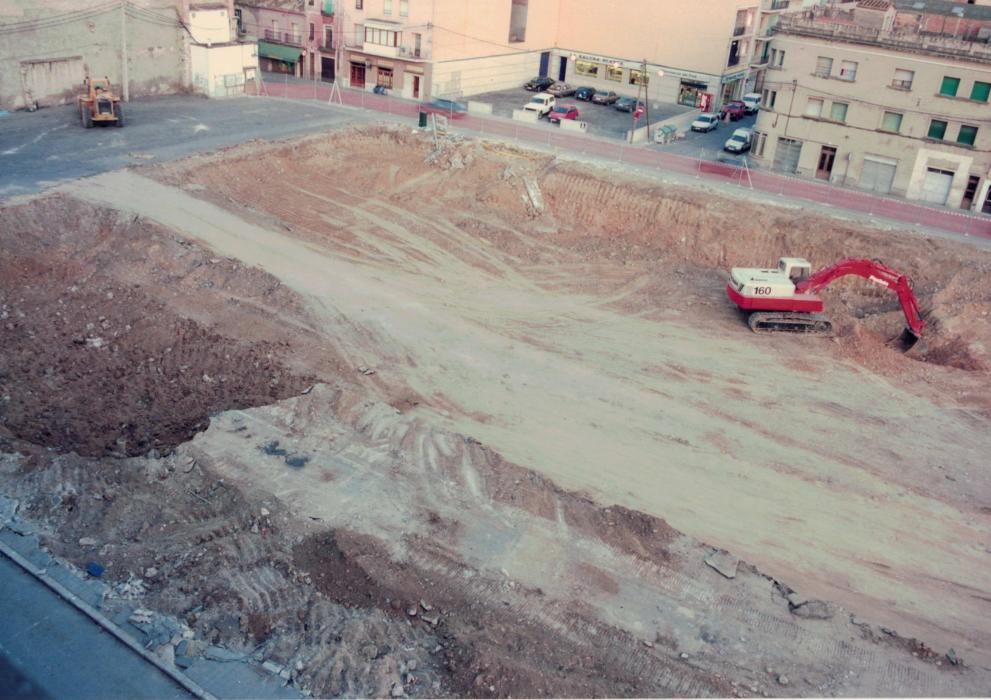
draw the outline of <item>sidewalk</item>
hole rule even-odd
[[[466,114],[452,122],[452,127],[485,136],[499,136],[579,154],[600,157],[608,160],[697,177],[707,181],[737,182],[747,178],[738,166],[652,150],[645,144],[631,145],[584,134],[566,132],[499,118]],[[760,170],[750,170],[749,177],[754,189],[765,193],[801,199],[830,207],[887,219],[898,223],[972,236],[991,237],[991,218],[967,212],[925,206],[901,199],[883,197],[822,182]],[[415,121],[425,104],[391,96],[346,88],[337,90],[343,105],[408,118]],[[268,97],[328,102],[331,95],[331,85],[327,83],[286,78],[282,80],[266,76],[262,86],[262,95]]]

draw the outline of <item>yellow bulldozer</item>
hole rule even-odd
[[[119,97],[113,93],[110,83],[109,78],[99,79],[92,79],[88,77],[83,80],[87,93],[78,97],[83,128],[90,128],[95,124],[112,124],[121,128],[124,124],[124,117]]]

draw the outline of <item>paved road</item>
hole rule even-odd
[[[317,104],[294,104],[281,101],[240,98],[212,100],[186,96],[141,99],[125,105],[126,124],[123,128],[107,127],[82,128],[75,107],[67,106],[45,109],[33,113],[19,112],[0,118],[0,197],[36,192],[58,182],[96,174],[132,165],[168,161],[195,153],[207,152],[253,139],[276,139],[316,132],[336,127],[353,120],[366,120],[370,116],[354,110],[331,109]]]
[[[39,690],[43,697],[80,699],[91,698],[105,700],[192,698],[191,694],[100,627],[6,557],[0,556],[0,660],[0,683],[6,678],[17,681],[18,685],[0,687],[0,697],[36,697]]]

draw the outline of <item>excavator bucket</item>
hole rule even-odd
[[[907,354],[914,356],[924,355],[926,351],[927,345],[920,336],[915,333],[909,328],[905,327],[900,336],[891,344],[897,349]]]

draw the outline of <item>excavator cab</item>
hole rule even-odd
[[[779,268],[790,280],[795,285],[807,279],[811,276],[811,264],[805,258],[783,257],[779,259]]]
[[[95,124],[110,124],[119,127],[124,126],[124,119],[119,97],[113,93],[110,83],[109,78],[99,79],[92,79],[88,77],[83,81],[87,93],[79,96],[80,116],[84,128],[90,128]]]

